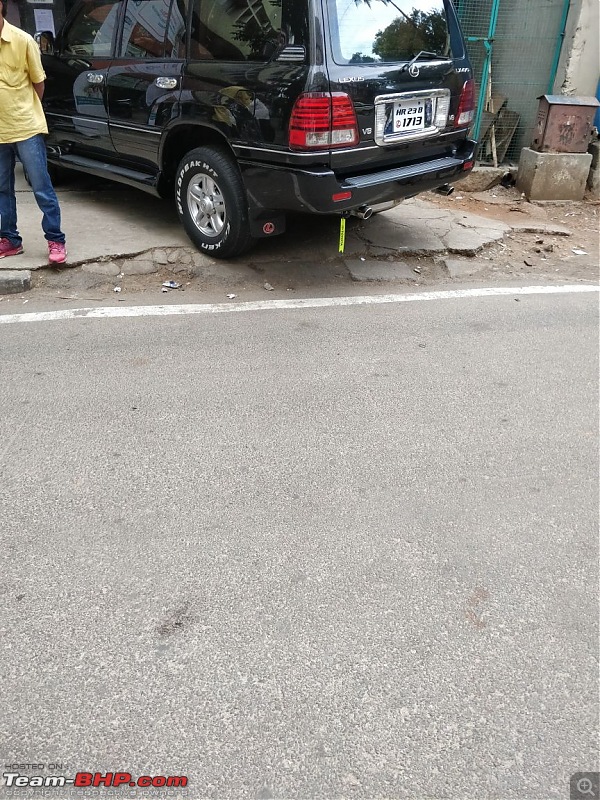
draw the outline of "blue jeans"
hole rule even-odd
[[[17,213],[15,189],[15,163],[17,154],[26,172],[37,203],[43,214],[42,227],[46,240],[65,243],[65,236],[61,229],[61,219],[59,203],[48,172],[44,135],[39,134],[25,140],[9,144],[0,144],[0,238],[6,238],[15,246],[22,245],[22,239],[17,229]]]

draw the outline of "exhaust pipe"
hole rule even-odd
[[[438,187],[436,187],[434,191],[437,193],[447,196],[451,195],[454,191],[454,186],[449,184],[445,184]]]
[[[373,209],[370,207],[365,205],[351,211],[352,215],[364,220],[368,220],[373,214]]]

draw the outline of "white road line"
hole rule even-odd
[[[236,303],[198,304],[142,306],[126,306],[67,309],[52,311],[0,315],[0,324],[31,322],[56,321],[86,318],[111,318],[205,314],[332,307],[384,304],[452,299],[545,294],[567,294],[600,292],[600,286],[587,284],[578,285],[510,287],[498,287],[383,295],[270,300]]]

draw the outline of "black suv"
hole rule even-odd
[[[452,0],[78,0],[55,39],[48,31],[36,34],[47,76],[44,104],[49,126],[48,149],[49,163],[116,180],[162,196],[174,193],[181,222],[196,247],[223,259],[243,253],[256,237],[277,235],[285,229],[286,212],[367,216],[402,199],[460,178],[473,167],[475,143],[468,137],[475,106],[472,74]]]

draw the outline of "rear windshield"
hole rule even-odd
[[[450,55],[450,39],[446,14],[443,0],[328,0],[334,60],[339,64],[356,63],[375,63],[404,62],[413,58],[422,50],[444,57]]]

